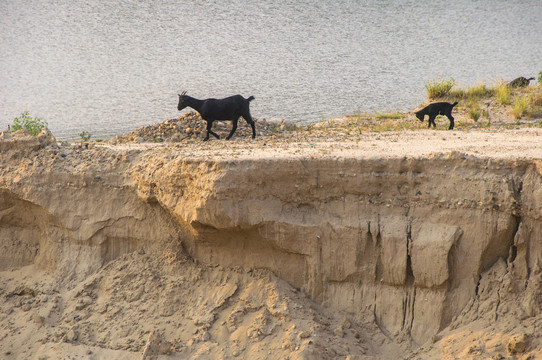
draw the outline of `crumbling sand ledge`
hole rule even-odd
[[[420,131],[405,133],[364,134],[355,141],[318,139],[308,142],[237,139],[232,142],[177,144],[92,144],[88,149],[20,136],[1,139],[0,202],[1,276],[5,284],[0,290],[4,301],[0,322],[25,335],[7,334],[0,342],[5,358],[25,358],[41,351],[54,355],[54,343],[58,352],[117,351],[116,358],[140,358],[149,336],[132,337],[112,331],[129,307],[120,306],[142,287],[146,290],[132,301],[143,308],[154,290],[176,305],[164,311],[165,316],[187,319],[196,333],[180,333],[173,355],[212,358],[243,356],[310,358],[361,357],[393,358],[410,349],[413,358],[484,356],[541,355],[542,270],[541,216],[540,129],[473,132]],[[232,276],[227,269],[268,269],[318,303],[348,315],[340,324],[318,318],[318,307],[300,298],[291,303],[313,313],[294,313],[288,302],[275,299],[294,297],[287,288],[248,300],[270,286],[261,280]],[[129,273],[144,272],[145,261],[166,280],[162,288],[122,280]],[[175,269],[157,270],[185,254],[205,264],[225,267],[224,273],[194,269],[184,260]],[[175,292],[177,271],[189,273],[208,271],[211,281],[188,280],[186,289]],[[189,311],[191,303],[175,298],[208,286],[197,301],[210,296],[195,315]],[[256,301],[249,308],[262,310],[239,339],[233,335],[250,314],[246,304]],[[33,264],[43,274],[56,275],[61,284],[22,274]],[[40,346],[32,345],[23,356],[14,349],[16,344],[40,339]],[[175,332],[170,326],[158,321],[152,330]],[[221,317],[237,317],[245,319],[220,326]],[[34,326],[13,325],[17,319],[29,317]],[[267,347],[278,344],[273,354],[262,353],[257,344]],[[105,319],[111,322],[108,339],[107,328],[91,327]],[[44,296],[55,299],[56,307],[40,299]],[[113,296],[112,290],[126,292],[122,299]],[[256,331],[257,336],[247,336],[250,326]],[[299,331],[286,331],[285,327],[295,325]],[[273,309],[286,305],[285,314]],[[44,329],[48,335],[31,335]],[[342,317],[337,311],[326,318]],[[236,290],[216,290],[227,285]],[[179,321],[177,329],[189,326]]]

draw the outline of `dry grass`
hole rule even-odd
[[[542,116],[542,85],[533,86],[529,86],[521,88],[512,88],[508,86],[502,81],[493,86],[489,86],[482,84],[462,89],[451,89],[443,95],[438,97],[434,97],[434,92],[428,91],[427,95],[428,99],[438,101],[459,101],[458,108],[464,110],[475,122],[484,117],[489,120],[489,113],[497,113],[501,112],[510,113],[513,119],[518,120],[523,118],[532,119],[540,119]],[[453,81],[446,84],[453,87]],[[491,106],[493,111],[487,111]]]
[[[495,96],[498,103],[502,105],[509,105],[511,102],[511,89],[503,83],[496,87],[495,92]]]
[[[469,87],[465,89],[455,89],[450,91],[446,96],[448,99],[456,101],[464,101],[466,100],[470,101],[474,101],[494,96],[495,92],[495,87],[488,87],[484,84],[480,84],[472,87]]]

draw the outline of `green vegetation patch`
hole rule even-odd
[[[448,95],[455,83],[452,77],[448,80],[440,79],[441,80],[430,81],[425,83],[425,87],[427,91],[427,95],[429,99],[435,99],[444,97]]]
[[[450,102],[459,101],[459,107],[464,110],[472,120],[476,122],[481,118],[486,117],[489,121],[489,113],[487,109],[491,106],[502,106],[503,111],[508,111],[514,119],[520,119],[524,117],[530,119],[537,118],[542,116],[542,83],[536,86],[516,87],[511,87],[502,81],[492,86],[482,84],[464,88],[453,88],[455,84],[452,78],[448,81],[440,80],[426,83],[427,95],[428,99],[434,101],[446,101]]]
[[[14,132],[23,129],[29,132],[33,136],[39,135],[43,128],[47,127],[48,123],[44,120],[38,116],[34,117],[31,116],[29,111],[27,110],[13,120],[13,124],[11,127],[11,131]]]
[[[492,88],[488,87],[484,84],[480,84],[475,86],[464,89],[454,89],[449,92],[447,97],[451,100],[457,101],[468,100],[479,100],[491,97],[495,94],[495,88],[491,87]]]

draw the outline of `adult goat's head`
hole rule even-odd
[[[180,111],[187,107],[188,105],[186,93],[186,91],[184,91],[180,94],[178,94],[179,96],[178,110]]]

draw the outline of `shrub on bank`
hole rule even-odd
[[[37,116],[33,117],[31,116],[29,110],[23,112],[20,116],[15,118],[11,127],[12,132],[23,129],[29,132],[33,136],[39,135],[43,128],[47,127],[48,123],[43,119]]]

